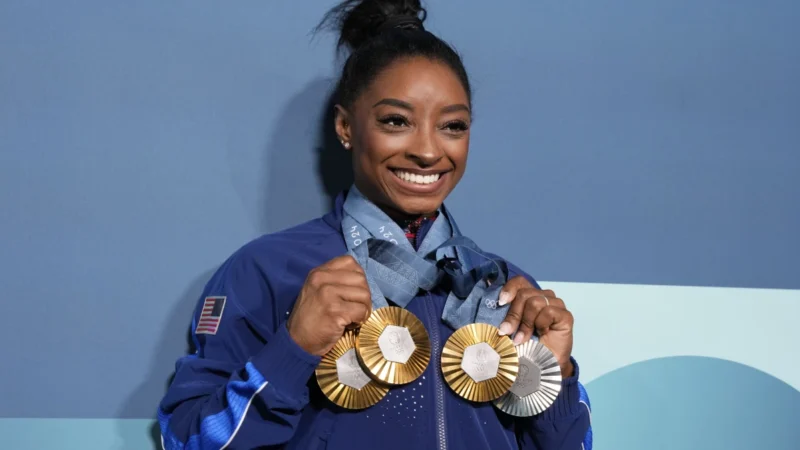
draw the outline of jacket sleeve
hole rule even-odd
[[[562,380],[561,390],[553,405],[539,415],[529,418],[519,419],[518,432],[519,446],[521,450],[592,450],[591,412],[589,400],[585,390],[578,380],[579,367],[573,358],[575,372],[573,376]]]
[[[283,321],[284,313],[276,308],[266,278],[255,264],[244,259],[231,257],[215,274],[206,286],[194,313],[191,332],[196,352],[177,360],[174,378],[159,406],[158,415],[164,450],[201,450],[246,449],[283,444],[291,439],[308,400],[307,383],[321,358],[306,353],[290,337]],[[244,305],[260,305],[257,310]]]

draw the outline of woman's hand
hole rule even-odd
[[[287,328],[292,339],[308,353],[319,356],[325,355],[343,335],[346,328],[365,322],[370,315],[372,308],[370,292],[364,271],[352,256],[346,255],[334,259],[312,270],[307,277],[287,322]]]
[[[573,315],[567,310],[563,301],[551,290],[537,290],[524,276],[515,276],[502,289],[499,299],[499,305],[511,304],[504,321],[500,326],[500,334],[512,336],[516,345],[523,343],[530,339],[535,330],[542,344],[553,352],[560,366],[563,377],[573,376],[574,368],[570,359],[573,343],[573,330],[574,320]]]

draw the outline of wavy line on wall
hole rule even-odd
[[[587,388],[592,394],[594,439],[596,447],[602,449],[629,450],[665,448],[673,449],[744,450],[759,448],[774,450],[794,450],[800,440],[800,429],[796,425],[800,412],[800,392],[788,384],[764,372],[742,364],[715,358],[677,356],[644,361],[607,373],[588,384]]]

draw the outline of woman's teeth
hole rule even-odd
[[[431,184],[439,180],[441,174],[424,175],[420,175],[398,170],[393,171],[396,176],[407,182],[418,184]]]

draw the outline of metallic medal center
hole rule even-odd
[[[500,356],[489,344],[482,342],[470,346],[465,349],[461,364],[461,368],[476,382],[482,382],[494,378],[497,374],[499,368]]]
[[[370,382],[370,378],[366,374],[360,366],[357,357],[355,349],[349,349],[336,361],[337,373],[339,382],[349,387],[360,390]]]
[[[391,362],[405,364],[417,348],[407,328],[388,324],[378,339],[378,344],[384,358]]]
[[[519,371],[515,383],[510,387],[509,391],[519,397],[527,397],[540,389],[541,370],[532,360],[526,357],[521,357],[519,360]]]

